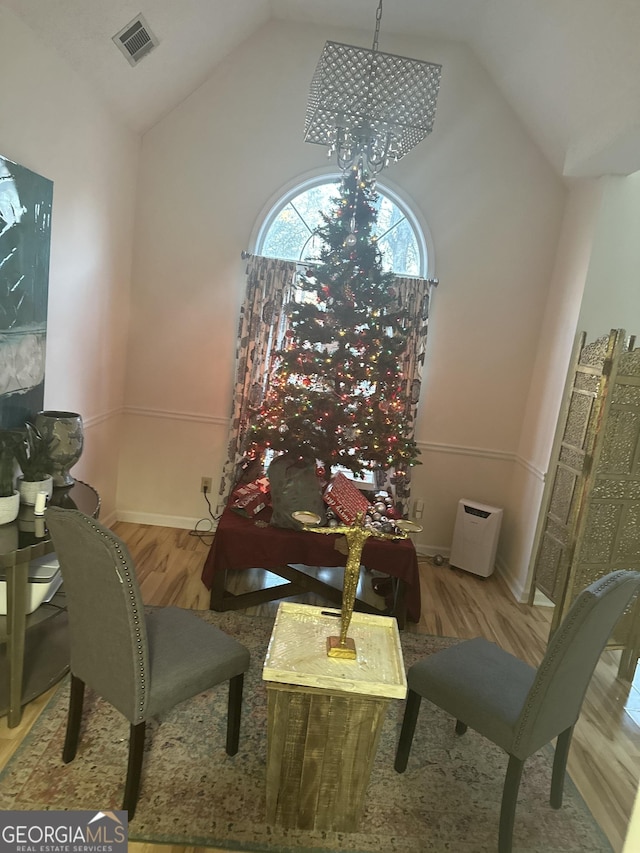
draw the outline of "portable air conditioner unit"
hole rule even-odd
[[[503,513],[502,509],[463,499],[459,501],[452,545],[449,560],[450,565],[484,577],[491,575],[494,569],[499,535]]]

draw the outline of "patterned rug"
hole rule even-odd
[[[472,731],[456,737],[452,719],[424,700],[406,773],[397,775],[392,766],[405,703],[393,700],[386,718],[359,832],[350,833],[290,830],[265,825],[266,692],[260,677],[272,621],[233,613],[203,613],[199,614],[245,644],[252,653],[252,667],[246,676],[240,750],[232,759],[225,754],[226,687],[209,692],[181,705],[149,726],[138,812],[129,827],[130,840],[218,847],[228,850],[276,853],[304,849],[322,853],[341,850],[375,853],[477,853],[496,850],[500,802],[507,755]],[[61,759],[69,685],[64,682],[0,777],[0,809],[70,809],[103,810],[120,808],[126,767],[128,724],[119,714],[88,692],[78,755],[73,763],[64,766]],[[513,850],[531,853],[611,853],[610,846],[568,778],[563,808],[557,812],[548,806],[552,753],[549,747],[529,759],[525,767],[516,817]],[[402,643],[406,666],[456,641],[403,632]]]

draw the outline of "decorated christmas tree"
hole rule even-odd
[[[266,397],[250,428],[250,456],[257,457],[269,448],[325,467],[327,475],[339,465],[361,477],[366,470],[394,468],[399,475],[417,462],[418,450],[411,434],[410,410],[400,369],[405,342],[405,314],[398,309],[393,273],[383,272],[377,240],[372,231],[376,221],[375,192],[370,181],[354,169],[344,175],[340,196],[334,199],[334,209],[322,215],[323,223],[317,231],[322,247],[317,258],[307,260],[304,272],[300,274],[297,291],[288,308],[288,323],[284,344],[274,359]]]

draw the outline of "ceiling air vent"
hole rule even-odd
[[[114,36],[113,40],[132,66],[137,64],[159,43],[157,38],[151,31],[143,16],[141,13]]]

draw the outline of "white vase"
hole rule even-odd
[[[0,525],[9,523],[15,520],[18,515],[20,504],[20,496],[18,491],[14,491],[11,496],[0,497]]]
[[[27,481],[22,477],[18,478],[17,483],[20,499],[20,503],[28,505],[35,505],[38,493],[43,492],[47,495],[47,500],[52,497],[53,487],[53,477],[49,475],[46,479],[37,481]]]

